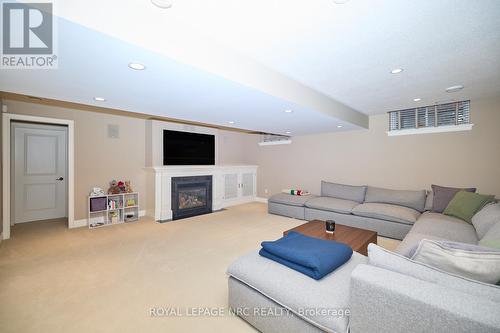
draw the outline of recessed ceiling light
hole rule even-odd
[[[94,100],[99,102],[103,102],[107,100],[106,99],[102,97],[94,97]]]
[[[173,1],[171,0],[151,0],[151,3],[156,6],[163,9],[167,9],[172,7],[173,5]]]
[[[421,98],[414,98],[413,100],[414,102],[418,102],[421,101]]]
[[[291,113],[294,111],[290,109],[288,109],[283,112],[287,113]]]
[[[398,74],[404,71],[403,70],[402,68],[397,68],[392,70],[391,69],[391,74]]]
[[[342,126],[344,125],[337,125],[337,129],[338,127],[339,129],[344,127]]]
[[[462,85],[453,85],[455,86],[451,86],[447,88],[446,87],[446,92],[451,93],[459,91],[463,89],[465,87]]]
[[[291,131],[287,131],[284,133],[288,134],[291,134]]]
[[[145,65],[144,65],[140,63],[129,63],[128,67],[135,70],[144,70],[146,68]]]
[[[236,122],[232,121],[228,121],[229,124],[234,124]]]
[[[350,0],[334,0],[332,1],[336,4],[344,4],[348,2]]]

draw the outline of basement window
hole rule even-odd
[[[389,112],[389,131],[386,133],[390,136],[416,134],[446,132],[471,130],[473,125],[470,122],[470,101],[455,102],[395,111]]]

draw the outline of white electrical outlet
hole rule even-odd
[[[268,194],[269,190],[268,192],[268,189],[265,189],[264,192],[266,194]]]

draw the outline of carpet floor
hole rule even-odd
[[[233,207],[217,213],[161,224],[155,223],[151,218],[143,218],[138,222],[91,230],[85,228],[67,229],[63,221],[57,220],[20,224],[12,227],[12,239],[0,242],[0,332],[252,332],[256,330],[237,317],[227,314],[227,282],[226,269],[230,263],[243,254],[258,248],[261,241],[279,238],[283,231],[304,223],[298,220],[267,214],[265,204],[252,203]],[[379,245],[392,249],[400,242],[379,237]],[[151,316],[151,309],[162,316]]]

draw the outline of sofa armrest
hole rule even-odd
[[[453,289],[373,266],[361,264],[353,271],[352,275],[350,295],[351,299],[350,303],[351,311],[350,323],[351,333],[374,332],[500,332],[500,304],[490,300],[460,292]]]

